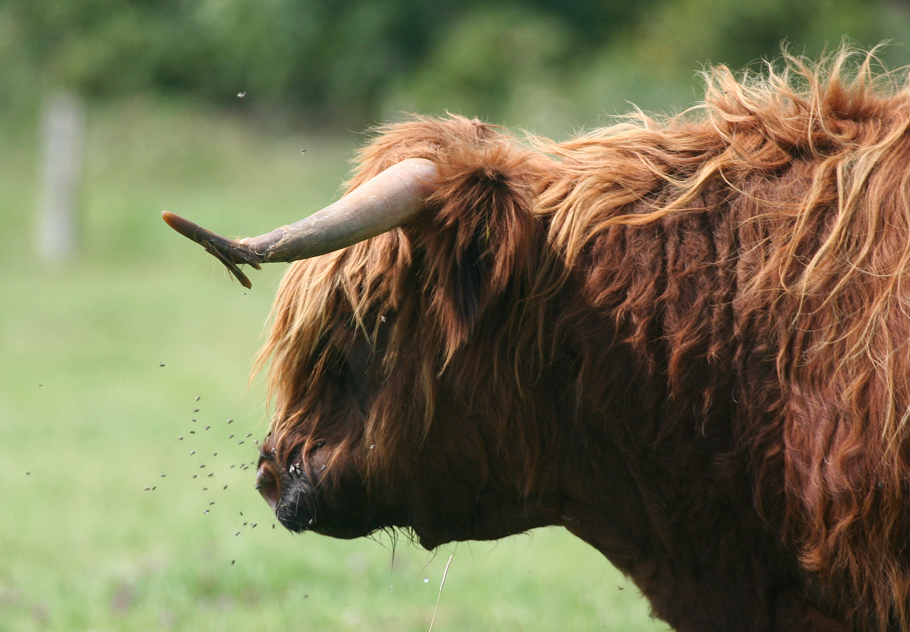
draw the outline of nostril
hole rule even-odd
[[[256,488],[272,509],[274,511],[278,504],[280,497],[280,485],[278,477],[274,474],[274,466],[272,462],[265,462],[260,467],[257,473],[256,482]]]

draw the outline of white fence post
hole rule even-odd
[[[44,102],[42,117],[42,138],[40,210],[38,230],[38,250],[43,261],[56,266],[68,262],[78,254],[80,238],[79,199],[80,195],[85,136],[85,113],[81,99],[70,93],[60,92],[54,94]]]

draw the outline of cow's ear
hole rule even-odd
[[[510,143],[489,141],[449,149],[445,161],[437,164],[440,175],[439,187],[429,199],[426,220],[407,230],[423,259],[420,274],[431,313],[442,333],[448,357],[467,340],[484,311],[511,285],[521,284],[527,276],[534,249],[541,247],[543,228],[533,212],[534,160],[531,153]]]

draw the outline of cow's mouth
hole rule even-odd
[[[290,531],[297,532],[311,531],[337,538],[349,539],[362,537],[389,526],[396,526],[396,522],[386,512],[368,511],[364,486],[356,481],[348,481],[344,484],[326,486],[323,480],[314,481],[304,467],[292,463],[287,469],[281,468],[272,455],[264,455],[260,457],[256,481],[256,488],[272,509],[279,522]]]
[[[300,467],[292,464],[286,472],[281,471],[275,459],[269,455],[264,455],[260,457],[256,481],[256,488],[272,509],[280,523],[289,530],[296,532],[315,529],[317,514],[315,504],[315,491]]]

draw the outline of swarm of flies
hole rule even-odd
[[[200,479],[205,504],[201,511],[201,515],[208,515],[216,509],[216,500],[210,491],[220,487],[222,491],[226,491],[230,485],[216,483],[210,488],[206,480],[216,478],[215,468],[208,467],[208,474],[199,470],[206,470],[209,463],[200,461],[197,452],[201,454],[205,451],[203,446],[197,445],[195,449],[188,449],[188,455],[196,460],[197,466],[190,480]],[[197,396],[193,399],[196,403],[189,421],[191,425],[187,432],[191,441],[196,438],[192,435],[197,435],[196,429],[201,427],[200,418],[204,418],[200,404],[201,396]],[[248,470],[257,463],[253,461],[239,463],[233,462],[229,464],[222,458],[211,465],[222,465],[228,469]],[[205,425],[202,433],[212,430],[206,434],[215,437],[220,436],[219,423],[211,423]],[[234,531],[234,536],[240,536],[244,529],[254,529],[257,523],[243,521],[242,525]],[[233,423],[234,419],[227,419],[223,424],[225,435],[229,441],[233,441],[236,433],[228,433],[228,426]],[[144,491],[153,492],[158,488],[154,485],[144,486]],[[211,458],[218,458],[219,450],[211,450]],[[185,434],[177,434],[177,440],[184,441]],[[244,445],[245,440],[239,440],[236,445]],[[159,478],[166,478],[166,473],[160,473]],[[239,517],[243,519],[243,512],[239,511]],[[247,440],[253,433],[246,433]],[[236,560],[231,560],[232,566]]]

